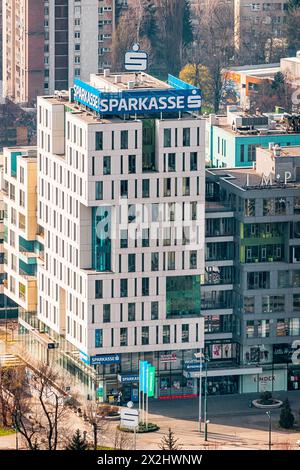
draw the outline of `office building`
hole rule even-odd
[[[207,244],[207,257],[214,250],[216,260],[228,261],[234,258],[233,292],[233,316],[232,341],[235,346],[235,362],[245,372],[235,379],[235,383],[240,393],[299,389],[299,374],[300,368],[295,353],[300,334],[300,313],[298,304],[300,288],[299,267],[299,206],[300,200],[299,177],[299,163],[300,147],[282,147],[276,146],[271,149],[257,149],[256,169],[213,169],[207,171],[207,197],[216,204],[220,204],[233,212],[235,221],[234,238],[234,245],[226,243],[209,249]],[[225,282],[227,274],[220,277],[217,272],[216,283]],[[230,304],[230,293],[228,298],[223,297],[223,309]],[[247,368],[257,367],[257,371],[247,372]],[[219,237],[220,230],[218,226],[215,234]]]
[[[106,71],[104,75],[92,74],[90,85],[77,81],[71,94],[64,93],[38,98],[38,144],[36,149],[14,151],[5,149],[6,166],[4,181],[9,195],[6,200],[9,217],[17,217],[14,224],[9,218],[7,225],[11,232],[7,248],[7,294],[21,305],[20,322],[27,351],[46,361],[55,361],[70,373],[66,384],[92,398],[107,399],[115,390],[122,389],[124,399],[137,399],[139,359],[145,359],[157,367],[155,397],[197,396],[197,379],[182,374],[190,362],[199,367],[194,355],[203,345],[204,329],[201,314],[200,278],[204,273],[204,148],[205,122],[198,114],[200,98],[196,88],[183,83],[171,77],[168,85],[146,74],[112,74]],[[106,95],[101,110],[97,104],[99,89]],[[116,92],[121,92],[122,99],[116,101]]]
[[[283,114],[273,113],[253,114],[247,113],[235,106],[229,106],[227,109],[227,116],[222,116],[210,115],[207,121],[206,140],[206,162],[215,167],[225,167],[229,168],[242,167],[248,167],[254,164],[256,159],[256,147],[267,147],[277,144],[281,146],[294,146],[300,144],[300,133],[299,118]]]
[[[115,22],[115,0],[59,0],[42,2],[38,0],[3,0],[3,61],[4,79],[3,90],[4,96],[16,102],[21,103],[35,102],[38,95],[51,94],[56,90],[66,90],[73,84],[74,78],[89,79],[90,73],[95,73],[111,66],[111,47]]]

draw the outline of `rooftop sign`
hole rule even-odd
[[[126,52],[125,57],[125,68],[127,71],[136,72],[140,72],[145,71],[147,70],[148,60],[148,55],[145,51],[141,51],[140,48],[139,44],[134,44],[131,51]]]
[[[102,92],[86,83],[75,79],[73,99],[77,102],[102,115],[139,115],[163,113],[195,112],[201,110],[201,94],[200,90],[170,75],[168,82],[171,87],[163,90],[138,90],[132,89],[115,93]]]

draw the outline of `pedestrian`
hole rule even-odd
[[[121,406],[122,402],[122,393],[123,392],[119,391],[117,397],[117,402],[118,406]]]

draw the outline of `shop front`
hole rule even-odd
[[[265,391],[268,391],[272,393],[276,391],[282,391],[287,390],[287,368],[279,367],[275,365],[271,366],[265,366],[262,373],[253,374],[246,375],[241,377],[241,393],[261,393]]]

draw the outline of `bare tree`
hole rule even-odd
[[[55,450],[64,445],[64,440],[68,432],[67,417],[69,409],[63,389],[62,379],[57,371],[50,366],[39,362],[33,370],[26,367],[11,369],[11,379],[6,388],[8,394],[6,400],[6,405],[9,410],[8,415],[16,430],[20,433],[24,440],[28,449],[33,450],[40,449]]]
[[[216,113],[219,109],[223,88],[223,69],[233,63],[234,55],[234,23],[232,6],[219,0],[206,1],[205,5],[200,2],[196,4],[193,12],[194,24],[194,44],[187,58],[190,63],[207,67],[211,77],[213,90],[213,107]],[[201,70],[197,66],[196,69]]]
[[[117,427],[115,431],[114,442],[114,449],[119,450],[125,450],[132,449],[133,447],[133,433],[124,432]]]
[[[93,443],[93,447],[96,451],[98,446],[99,440],[100,435],[100,441],[104,439],[102,438],[109,433],[109,429],[110,423],[106,418],[109,412],[109,407],[102,407],[94,403],[89,403],[85,410],[84,414],[88,423],[92,426]]]

